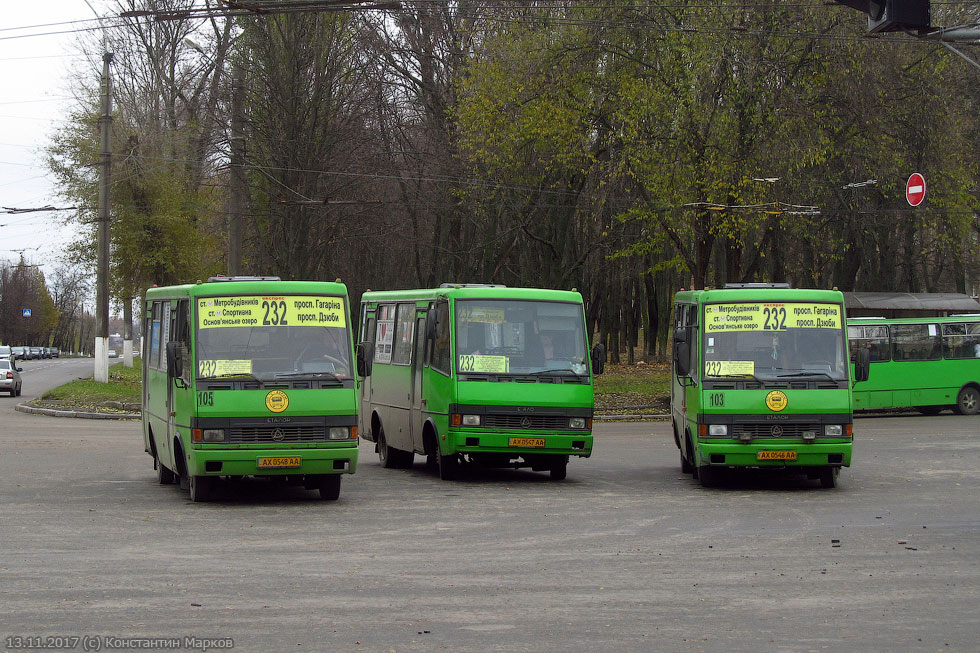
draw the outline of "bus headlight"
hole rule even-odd
[[[350,439],[350,433],[348,427],[344,426],[345,427],[331,427],[328,432],[328,438],[331,440],[343,440]]]
[[[843,433],[843,429],[842,425],[838,424],[831,425],[825,425],[824,432],[825,436],[832,437],[842,437]]]
[[[586,418],[580,418],[574,417],[569,419],[569,428],[574,429],[582,429],[586,428]]]
[[[481,415],[462,415],[462,424],[465,426],[480,426],[481,422]]]
[[[712,424],[708,426],[708,435],[716,437],[721,436],[723,437],[728,435],[728,429],[727,425],[723,424]]]
[[[203,429],[202,434],[202,438],[203,442],[225,442],[225,433],[223,429]]]

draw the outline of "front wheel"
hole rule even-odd
[[[680,454],[681,471],[685,474],[691,473],[694,471],[694,467],[688,460],[685,455],[683,451],[681,451]]]
[[[973,415],[980,412],[980,391],[975,387],[965,387],[959,392],[955,408],[956,412],[962,415]]]
[[[437,443],[435,449],[437,461],[436,462],[440,478],[443,480],[454,480],[457,475],[459,464],[459,458],[457,454],[446,455],[441,452],[441,449]]]
[[[829,489],[836,488],[839,481],[840,467],[834,467],[830,468],[822,468],[819,473],[819,478],[821,485],[821,487]]]
[[[338,499],[340,494],[342,474],[328,474],[321,477],[319,483],[319,493],[322,500],[334,501]]]
[[[550,473],[551,479],[557,481],[564,480],[567,476],[567,472],[568,456],[558,456],[556,460],[553,460],[550,469]]]
[[[698,477],[702,486],[706,488],[712,488],[718,486],[720,477],[721,470],[716,467],[705,465],[698,468]]]
[[[205,502],[210,500],[215,479],[213,477],[199,476],[189,476],[189,491],[191,502]]]

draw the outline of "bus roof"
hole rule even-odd
[[[846,320],[849,325],[867,325],[890,324],[914,324],[970,322],[976,322],[980,321],[980,315],[976,314],[956,314],[958,315],[942,316],[902,317],[895,318],[877,317],[847,317]]]
[[[279,294],[322,294],[347,296],[347,286],[341,282],[297,281],[245,280],[201,282],[200,283],[148,288],[146,292],[146,299],[173,297],[215,296],[270,293]]]
[[[675,301],[687,303],[731,302],[762,301],[775,301],[782,302],[805,301],[843,303],[843,294],[838,290],[754,287],[750,288],[728,288],[682,291],[675,293]]]
[[[582,299],[581,294],[577,291],[531,288],[521,288],[498,286],[460,286],[425,289],[395,290],[389,291],[367,291],[362,294],[361,302],[376,301],[423,300],[441,297],[457,299],[511,299],[557,301],[581,303]]]

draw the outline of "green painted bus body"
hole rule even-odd
[[[550,469],[553,477],[563,478],[568,456],[590,457],[592,450],[593,387],[581,294],[573,291],[466,286],[429,289],[364,293],[361,300],[361,347],[371,347],[371,373],[360,381],[360,436],[377,444],[384,466],[407,467],[416,454],[429,456],[434,465],[464,458],[489,466],[528,466],[538,470]],[[562,359],[561,370],[518,368],[530,354],[532,338],[543,340],[547,331],[575,349],[574,361]],[[474,338],[510,329],[510,342],[502,341],[499,355],[494,348],[467,358],[462,349],[461,323]],[[460,322],[460,314],[473,319],[472,305],[486,323]],[[433,333],[427,333],[427,322],[437,315]],[[511,322],[508,316],[523,313],[524,322]],[[395,329],[390,345],[384,338],[391,326]],[[453,414],[460,416],[459,423],[453,424]],[[571,428],[573,418],[581,428]],[[547,317],[548,312],[566,316]]]
[[[852,448],[852,402],[846,352],[843,295],[836,291],[779,288],[728,288],[715,290],[683,291],[675,294],[674,311],[675,340],[671,395],[673,434],[682,457],[682,469],[703,478],[721,468],[800,468],[816,476],[836,479],[836,471],[851,464]],[[741,351],[727,356],[738,360],[713,361],[716,337],[726,331],[707,332],[708,319],[713,319],[715,307],[755,306],[762,312],[797,307],[817,306],[836,313],[836,327],[808,328],[786,328],[786,322],[767,322],[767,313],[739,336]],[[751,339],[775,342],[781,337],[799,348],[807,347],[811,339],[820,338],[823,357],[819,366],[759,367],[751,356],[760,356],[759,348],[748,350],[743,342]],[[678,336],[691,339],[689,375],[677,375]],[[793,459],[767,459],[763,456],[789,456]],[[764,362],[770,352],[761,351]],[[729,373],[717,372],[727,365]],[[712,315],[706,319],[706,308]]]
[[[145,450],[153,457],[163,479],[171,474],[181,479],[239,476],[285,476],[310,480],[357,471],[357,406],[353,368],[349,302],[346,287],[341,283],[264,281],[223,281],[148,289],[145,296],[143,371],[144,390],[142,419]],[[296,357],[287,347],[315,327],[299,325],[291,316],[262,315],[262,308],[255,309],[261,331],[249,329],[244,347],[237,350],[242,360],[206,360],[201,351],[204,308],[197,305],[211,298],[290,299],[295,297],[330,302],[332,316],[344,315],[344,328],[335,328],[335,338],[348,363],[348,371],[338,377],[309,370],[311,357]],[[183,342],[185,362],[182,376],[168,376],[166,342]],[[201,442],[195,433],[222,432],[225,442]],[[331,427],[349,433],[346,438],[331,440],[328,436]],[[237,327],[218,330],[225,340],[241,332]],[[278,376],[259,366],[276,360]],[[209,367],[228,372],[205,376]],[[259,349],[258,340],[264,343],[263,353],[250,353]]]
[[[861,346],[870,350],[870,372],[867,380],[854,385],[854,405],[856,410],[872,410],[914,408],[926,414],[935,414],[947,408],[963,414],[976,414],[980,408],[980,315],[918,318],[848,318],[848,340],[852,355]]]

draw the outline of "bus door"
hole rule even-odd
[[[177,312],[171,309],[171,303],[168,299],[162,306],[160,346],[161,350],[160,359],[167,381],[167,388],[165,409],[167,417],[167,443],[168,449],[173,441],[175,434],[175,415],[176,411],[174,399],[175,379],[167,376],[167,345],[171,340],[175,330],[172,325],[176,320]]]
[[[423,411],[426,401],[423,396],[423,377],[426,328],[426,317],[417,317],[414,333],[414,340],[411,373],[411,380],[410,426],[413,445],[416,451],[424,451],[423,436]]]

